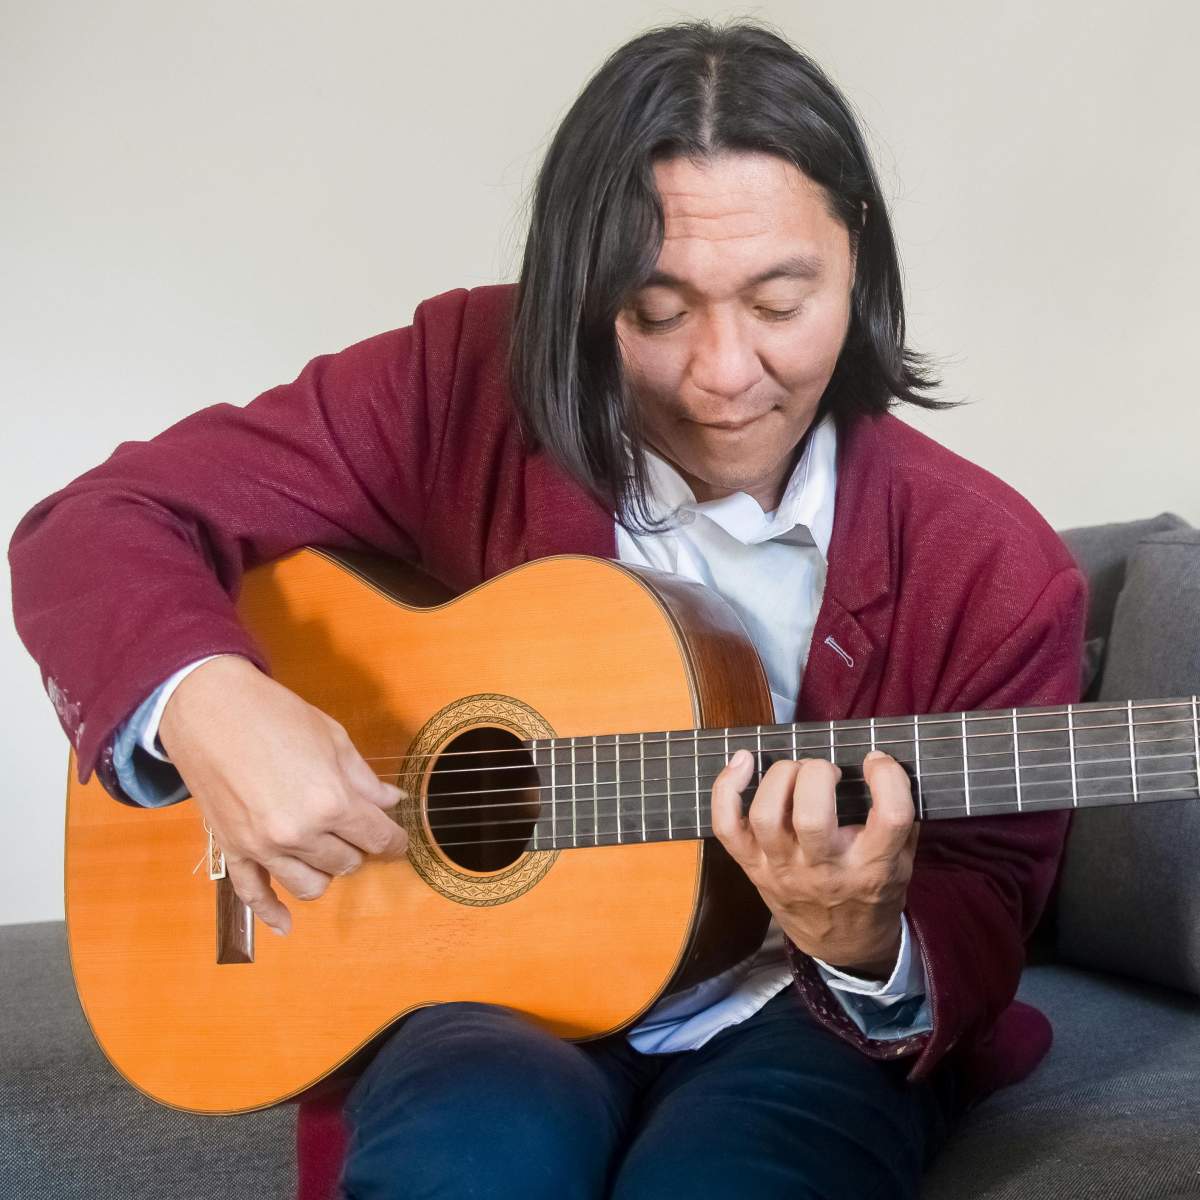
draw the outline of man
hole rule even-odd
[[[762,28],[698,23],[650,32],[613,53],[567,114],[542,167],[519,285],[442,294],[420,305],[411,326],[312,361],[298,379],[238,409],[218,404],[113,457],[28,513],[11,546],[17,627],[41,666],[81,765],[125,802],[169,803],[191,792],[224,849],[234,887],[264,922],[286,935],[290,916],[278,890],[313,900],[371,854],[402,854],[405,836],[385,812],[395,801],[333,721],[278,684],[231,609],[241,571],[306,543],[373,548],[417,563],[460,590],[542,554],[576,551],[662,566],[714,586],[739,612],[761,651],[780,721],[1046,704],[1077,700],[1085,585],[1059,540],[1019,495],[887,414],[896,399],[937,407],[905,341],[898,263],[875,173],[846,103],[814,63]],[[959,1106],[1030,1069],[1046,1046],[1046,1023],[1010,1006],[1028,936],[1052,885],[1066,823],[1061,813],[916,826],[906,774],[884,754],[863,762],[874,805],[865,826],[836,828],[832,766],[819,760],[774,763],[742,818],[748,764],[735,757],[712,788],[713,829],[772,909],[772,932],[755,958],[657,1006],[628,1033],[572,1047],[488,1005],[440,1005],[407,1017],[365,1072],[346,1104],[353,1137],[342,1181],[346,1195],[621,1196],[913,1195]]]

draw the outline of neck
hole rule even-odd
[[[898,759],[910,776],[918,821],[1102,806],[1200,797],[1200,704],[1195,696],[1176,700],[1105,702],[1049,707],[777,725],[541,739],[525,743],[537,773],[541,815],[523,828],[533,850],[711,837],[709,818],[712,782],[736,749],[747,748],[755,758],[755,771],[746,792],[747,804],[772,761],[817,756],[838,763],[844,773],[835,793],[840,825],[864,821],[871,802],[861,773],[862,757],[876,747]]]

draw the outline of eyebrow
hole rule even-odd
[[[752,288],[778,278],[814,279],[820,276],[824,269],[825,263],[819,256],[796,253],[745,280],[740,290]],[[644,288],[658,286],[684,289],[691,287],[689,283],[670,274],[656,269],[650,275],[640,287]]]

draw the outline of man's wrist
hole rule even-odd
[[[202,662],[181,681],[165,704],[158,722],[157,737],[168,753],[174,730],[186,705],[186,698],[195,690],[197,677],[204,676],[207,683],[209,674],[222,674],[231,678],[248,669],[257,672],[258,668],[245,656],[231,652],[214,655]],[[180,695],[185,697],[184,704],[180,705]]]
[[[894,971],[903,943],[902,930],[897,922],[897,928],[890,950],[861,962],[843,963],[830,963],[832,969],[866,979],[876,981],[883,981],[889,979]]]

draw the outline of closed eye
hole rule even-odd
[[[681,313],[673,317],[657,320],[651,319],[638,312],[637,317],[639,325],[643,328],[650,331],[662,331],[674,327],[685,314]],[[780,321],[789,319],[799,314],[803,305],[787,310],[778,310],[760,306],[757,310],[766,319],[772,321]]]

